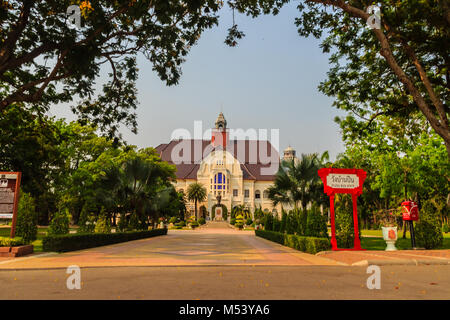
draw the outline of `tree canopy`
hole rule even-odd
[[[42,113],[52,104],[71,101],[78,96],[77,103],[72,104],[72,109],[86,125],[89,119],[91,124],[114,135],[121,122],[136,131],[135,110],[137,103],[135,82],[138,76],[136,57],[141,54],[152,63],[154,71],[169,85],[177,84],[181,73],[180,67],[191,47],[195,45],[203,31],[217,24],[217,12],[223,3],[213,0],[155,0],[118,0],[110,1],[50,0],[46,1],[30,0],[21,1],[9,0],[0,2],[0,113],[13,104],[17,108],[32,107]],[[103,65],[109,66],[109,79],[99,91],[97,81]],[[81,26],[74,26],[71,22],[73,15],[68,8],[74,5],[79,7]]]

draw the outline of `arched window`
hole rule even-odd
[[[184,193],[184,190],[183,189],[179,189],[178,193],[179,192],[180,193]]]
[[[223,173],[219,172],[214,177],[214,194],[217,195],[224,195],[226,191],[227,193],[229,188],[229,183],[227,178],[226,177]]]
[[[269,194],[268,190],[264,190],[263,194],[263,198],[268,199],[269,198]]]
[[[261,194],[259,190],[256,190],[255,193],[255,199],[260,199],[261,198]]]

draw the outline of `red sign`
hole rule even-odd
[[[363,193],[363,184],[366,177],[366,172],[361,169],[350,169],[328,168],[323,168],[318,171],[318,174],[323,182],[324,186],[324,191],[330,198],[330,207],[331,229],[332,236],[331,240],[332,250],[347,250],[345,249],[338,249],[337,244],[335,228],[334,194],[338,193],[345,193],[352,194],[354,230],[354,248],[349,250],[363,250],[360,243],[359,234],[357,212],[357,197]]]
[[[417,203],[416,203],[412,201],[405,201],[401,203],[403,210],[403,220],[408,221],[417,221],[419,217],[418,208]]]
[[[15,229],[17,217],[17,212],[20,186],[21,176],[21,172],[0,172],[0,219],[12,219],[11,238],[14,238],[15,234]]]

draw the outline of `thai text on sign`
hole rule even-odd
[[[17,174],[0,174],[0,218],[5,219],[12,219],[14,211],[15,189],[17,180]]]
[[[351,189],[359,187],[359,177],[355,174],[334,174],[332,173],[327,175],[327,185],[332,188],[343,189]]]

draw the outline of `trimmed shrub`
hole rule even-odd
[[[38,218],[35,208],[34,199],[30,195],[26,193],[22,193],[20,197],[18,208],[18,213],[16,225],[16,235],[22,238],[23,242],[27,245],[37,239],[37,234],[38,230],[37,226]]]
[[[190,224],[191,227],[194,228],[198,227],[199,225],[200,224],[196,221],[192,221]]]
[[[275,230],[274,229],[274,218],[272,214],[268,213],[267,215],[266,213],[263,219],[263,222],[264,230],[271,231]]]
[[[169,223],[175,224],[178,220],[178,218],[176,217],[172,217],[169,219]]]
[[[60,210],[55,214],[49,226],[48,231],[48,235],[61,235],[68,234],[69,232],[69,228],[70,216],[69,211],[66,207],[66,209]]]
[[[6,247],[21,246],[27,243],[20,237],[16,237],[12,239],[7,237],[0,237],[0,247]]]
[[[282,210],[282,215],[280,229],[279,231],[283,233],[286,231],[287,223],[287,214],[285,210],[283,208]]]
[[[96,222],[95,227],[95,233],[111,233],[111,223],[110,219],[105,212],[104,208],[102,208],[100,214],[100,215]]]
[[[235,226],[239,228],[240,229],[242,229],[244,225],[244,217],[242,215],[238,215],[236,218],[236,221]]]
[[[296,209],[298,210],[295,210],[297,218],[297,229],[296,231],[297,235],[301,235],[302,236],[306,235],[307,217],[307,213],[306,209],[304,210],[300,209]]]
[[[307,218],[306,230],[305,235],[311,237],[328,238],[328,231],[325,217],[321,214],[319,209],[317,206],[313,205],[311,209],[308,213]]]
[[[447,223],[446,222],[443,226],[443,228],[442,228],[444,233],[448,233],[449,231],[449,227]]]
[[[297,231],[298,225],[297,227],[298,221],[295,211],[291,210],[287,216],[286,231],[289,234],[293,234]]]
[[[77,233],[93,233],[95,229],[95,217],[93,213],[91,213],[87,205],[84,205],[80,214],[79,222],[78,223],[79,227],[77,231]]]
[[[206,224],[206,222],[205,218],[200,218],[198,221],[199,224],[202,225]]]
[[[236,222],[236,218],[231,218],[230,220],[230,224],[233,225],[235,225]]]
[[[292,248],[294,249],[312,254],[316,254],[317,252],[329,250],[331,249],[331,245],[329,239],[326,238],[308,237],[301,236],[289,234],[285,234],[278,232],[269,231],[261,230],[255,230],[255,235],[266,239]]]
[[[438,218],[437,212],[431,202],[424,202],[419,220],[416,224],[415,229],[415,234],[418,247],[423,247],[426,249],[433,249],[441,247],[443,244],[443,235],[441,230],[441,226],[440,222]]]
[[[249,226],[252,225],[253,221],[251,218],[247,218],[246,222],[244,223]]]
[[[66,235],[54,235],[46,236],[43,240],[43,251],[60,252],[66,252],[90,248],[112,244],[129,241],[153,237],[167,234],[167,228],[157,229],[146,231],[125,232],[111,233],[70,234]]]

